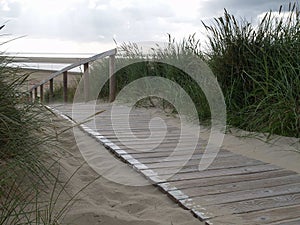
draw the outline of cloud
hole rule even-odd
[[[238,17],[245,17],[250,20],[255,19],[264,12],[269,11],[269,9],[277,10],[281,4],[286,4],[284,0],[263,1],[259,0],[246,1],[234,0],[221,1],[217,0],[167,0],[163,1],[157,0],[128,0],[124,1],[118,0],[53,0],[49,1],[33,0],[0,0],[0,13],[2,16],[2,22],[9,20],[6,27],[6,32],[16,35],[26,35],[30,38],[35,39],[52,39],[86,43],[90,42],[113,43],[114,36],[119,42],[128,41],[142,41],[147,40],[162,41],[166,40],[166,34],[169,33],[178,38],[181,38],[193,33],[203,31],[202,20],[211,22],[213,17],[218,17],[222,15],[224,7],[231,13]]]
[[[249,20],[256,19],[259,14],[272,10],[273,11],[277,11],[281,5],[287,6],[287,2],[284,0],[277,0],[267,1],[255,0],[249,1],[231,0],[223,1],[213,0],[202,1],[199,11],[199,18],[206,19],[213,17],[217,17],[222,16],[225,8],[229,13],[234,15],[238,18],[245,18]]]

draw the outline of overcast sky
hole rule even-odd
[[[288,6],[288,1],[280,0],[249,0],[245,1],[239,0],[0,0],[0,7],[1,23],[6,25],[0,34],[11,34],[9,38],[21,36],[26,36],[1,47],[1,50],[23,52],[86,52],[97,53],[106,50],[115,46],[113,39],[120,43],[124,42],[155,41],[167,41],[167,32],[179,39],[193,33],[197,33],[200,38],[204,31],[201,21],[208,23],[212,21],[214,17],[222,16],[224,8],[238,17],[245,18],[253,22],[257,21],[258,16],[271,9],[277,11],[280,5]]]

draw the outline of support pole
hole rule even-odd
[[[68,86],[67,85],[68,81],[67,77],[68,79],[67,75],[68,77],[68,72],[66,71],[64,72],[63,73],[63,95],[64,103],[67,103],[68,99],[68,89],[67,91]]]
[[[36,102],[38,98],[37,93],[38,92],[37,88],[38,87],[34,88],[34,102]]]
[[[84,98],[85,102],[89,101],[90,99],[90,93],[89,95],[90,90],[89,77],[89,73],[88,69],[89,65],[90,64],[86,63],[84,65],[84,76],[83,74],[84,78]]]
[[[115,100],[116,94],[116,85],[115,68],[115,55],[111,55],[109,59],[109,102],[113,102]]]
[[[40,87],[40,102],[43,102],[43,93],[44,95],[43,90],[43,84],[41,84]]]
[[[53,83],[53,79],[50,79],[49,88],[49,102],[52,102],[53,100],[54,90]]]

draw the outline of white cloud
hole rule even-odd
[[[276,12],[271,12],[271,16],[273,18],[278,20],[283,19],[281,20],[285,21],[290,17],[290,13],[286,12],[280,12],[282,13]],[[269,13],[270,13],[270,11],[265,11],[267,12],[264,12],[258,15],[257,17],[258,21],[262,21],[266,14]],[[294,14],[292,17],[292,19],[296,19],[296,15]]]
[[[7,1],[4,0],[0,2],[0,7],[2,11],[10,11],[10,8]]]
[[[169,33],[177,38],[181,38],[196,32],[201,34],[203,28],[201,24],[201,20],[209,21],[213,17],[220,16],[224,8],[228,8],[231,13],[238,13],[241,17],[246,16],[256,18],[259,14],[272,8],[278,8],[280,4],[283,0],[265,1],[257,0],[249,1],[229,0],[225,1],[209,0],[163,0],[78,0],[0,0],[0,13],[2,16],[2,23],[6,20],[10,20],[6,25],[5,32],[17,35],[27,35],[27,40],[41,40],[37,46],[33,41],[28,41],[26,48],[31,48],[36,50],[45,49],[55,51],[59,51],[64,48],[69,51],[72,45],[76,50],[79,43],[85,43],[84,46],[91,46],[86,43],[102,43],[103,46],[112,45],[114,37],[118,42],[129,41],[142,41],[146,40],[161,41],[167,41],[166,34]]]

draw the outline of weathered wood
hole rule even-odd
[[[199,171],[198,172],[194,171],[192,172],[178,173],[167,179],[169,180],[167,181],[175,181],[192,179],[199,178],[219,177],[220,176],[229,176],[245,174],[258,173],[268,171],[278,170],[281,169],[277,166],[271,165],[258,165],[256,166],[242,167],[236,168],[222,169]],[[167,170],[169,169],[157,169],[153,171],[157,173],[162,177],[169,177],[171,171],[173,174],[173,170],[169,171]],[[143,170],[142,173],[146,175],[147,175],[147,170]]]
[[[274,196],[263,198],[259,198],[248,200],[241,201],[222,204],[214,205],[216,206],[211,207],[210,211],[213,211],[213,215],[216,216],[224,216],[225,214],[225,210],[227,215],[234,214],[248,213],[250,212],[263,210],[282,207],[297,205],[300,205],[300,193],[292,193],[294,194],[289,194]],[[299,216],[300,218],[300,213]]]
[[[164,161],[180,161],[182,160],[182,156],[180,155],[185,155],[186,153],[186,151],[182,151],[176,154],[176,156],[171,157],[173,158],[168,158],[172,153],[174,151],[169,151],[171,152],[149,152],[149,154],[145,153],[144,155],[143,153],[137,154],[131,154],[132,157],[136,159],[141,163],[147,164],[148,163],[158,163]],[[204,155],[203,153],[196,153],[191,156],[191,159],[196,160],[194,159],[209,158],[216,156],[214,154],[210,153]],[[219,158],[224,157],[229,157],[235,155],[231,153],[220,152],[218,155]]]
[[[246,181],[235,182],[227,184],[223,184],[207,186],[197,187],[193,187],[184,189],[184,192],[187,196],[192,197],[196,197],[209,195],[235,192],[240,191],[250,190],[254,192],[257,190],[255,189],[264,188],[279,186],[285,184],[285,185],[289,184],[300,183],[300,176],[296,175],[290,175],[290,176],[266,178],[262,180],[258,180]],[[170,191],[169,194],[172,195],[173,191]]]
[[[179,162],[177,167],[176,165],[171,166],[173,167],[169,166],[158,168],[151,168],[154,172],[163,177],[168,177],[168,175],[170,175],[174,174],[174,169],[178,168],[179,166],[180,170],[175,174],[184,173],[189,173],[191,172],[198,173],[202,171],[199,171],[199,161],[193,165],[189,166],[185,166],[184,163],[180,164]],[[231,164],[225,163],[221,161],[217,162],[214,159],[213,162],[206,170],[208,171],[211,170],[219,170],[221,169],[226,170],[235,168],[250,167],[254,166],[267,165],[266,163],[259,161],[250,161],[249,163],[239,162],[235,164]]]
[[[115,55],[111,55],[109,59],[109,101],[112,102],[115,100],[116,94],[116,84],[115,67]]]
[[[38,91],[37,86],[34,90],[34,101],[36,102],[38,99]]]
[[[69,64],[79,62],[85,59],[86,58],[70,57],[32,57],[25,56],[27,57],[18,56],[14,56],[9,59],[13,62],[17,62],[34,63],[44,63],[65,64]]]
[[[33,86],[29,91],[34,89],[35,88],[39,87],[40,85],[45,83],[54,78],[62,74],[67,71],[68,71],[77,67],[96,60],[104,58],[108,56],[115,55],[117,52],[116,48],[111,50],[107,51],[93,56],[88,58],[86,58],[70,65],[56,72],[51,75],[46,79],[45,79],[39,83]]]
[[[44,94],[43,89],[43,85],[44,84],[40,85],[40,101],[43,102],[43,98]]]
[[[50,78],[49,85],[49,102],[52,102],[53,100],[54,90],[54,86],[53,83],[54,85],[53,81],[55,80],[51,79]]]
[[[246,174],[227,176],[214,177],[198,178],[186,180],[181,180],[177,181],[169,182],[168,187],[167,186],[163,186],[164,183],[158,185],[164,187],[166,191],[174,189],[174,187],[183,190],[187,188],[200,187],[204,187],[222,184],[229,184],[237,182],[245,181],[260,180],[266,179],[272,177],[281,177],[298,174],[294,172],[286,170],[276,170],[274,171],[269,171],[257,173]]]
[[[64,72],[63,73],[63,95],[64,103],[67,103],[68,101],[68,72],[66,71]]]
[[[251,189],[247,190],[239,191],[224,193],[217,194],[205,195],[198,197],[194,197],[193,200],[195,203],[199,202],[202,206],[215,205],[221,204],[241,201],[255,199],[259,198],[263,198],[280,195],[300,193],[300,183],[293,183],[291,184],[283,185],[271,187],[263,188]],[[186,201],[186,199],[185,199],[181,201]]]
[[[213,218],[209,220],[212,224],[216,225],[233,224],[242,224],[239,222],[244,221],[243,225],[244,224],[251,224],[255,225],[266,224],[276,224],[277,221],[278,223],[279,224],[284,225],[284,220],[299,219],[300,205],[297,205],[293,206],[276,208],[268,210],[264,210],[255,212],[250,212],[242,214],[237,214],[224,216]]]
[[[246,157],[238,155],[233,155],[225,158],[223,157],[218,157],[218,154],[217,157],[216,157],[211,165],[208,169],[231,168],[242,167],[249,166],[267,164],[260,161],[254,159],[250,159]],[[188,160],[189,161],[183,160],[185,161],[179,160],[174,160],[179,157],[171,157],[172,160],[157,162],[153,162],[147,163],[143,162],[149,169],[153,169],[168,168],[177,167],[179,163],[180,164],[182,169],[181,168],[181,172],[187,172],[194,171],[198,172],[198,168],[201,157],[196,158]],[[229,163],[232,162],[235,161],[235,163]]]
[[[90,99],[90,89],[89,74],[89,63],[85,63],[84,66],[84,76],[83,74],[84,78],[84,98],[85,102],[89,101]]]

